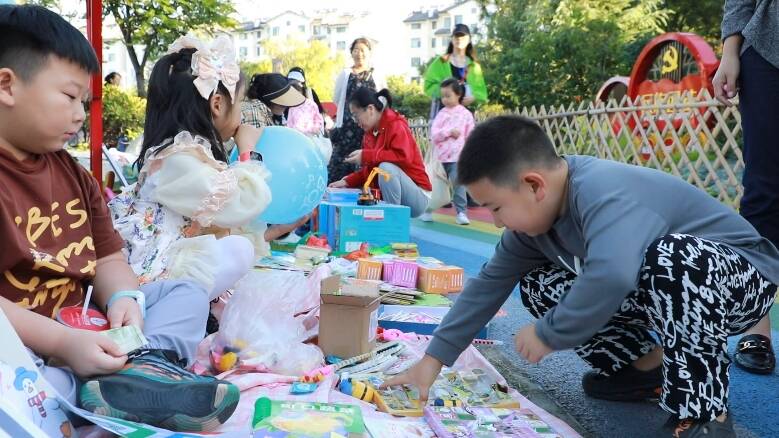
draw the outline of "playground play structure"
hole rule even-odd
[[[634,102],[638,101],[644,106],[651,106],[656,103],[661,102],[667,105],[692,103],[700,98],[702,90],[707,90],[709,95],[713,94],[712,79],[719,65],[719,61],[711,46],[698,35],[690,33],[667,33],[654,38],[643,49],[636,60],[629,77],[615,76],[606,81],[596,95],[596,101],[607,102],[611,99],[620,101],[626,96]],[[664,154],[671,151],[676,140],[672,132],[679,132],[686,121],[694,130],[700,122],[705,122],[711,129],[714,120],[707,115],[704,107],[694,109],[689,107],[677,112],[673,108],[638,111],[626,121],[633,134],[633,145],[638,147],[642,160],[648,160],[652,150],[657,154]],[[637,131],[637,125],[646,130],[653,120],[661,134],[653,133],[647,137],[647,143]],[[688,134],[682,134],[679,139],[684,147],[688,146],[692,137]],[[615,132],[620,131],[622,120],[614,120],[613,128]],[[698,130],[698,142],[705,143],[704,132]],[[702,118],[691,115],[692,111],[698,111]]]

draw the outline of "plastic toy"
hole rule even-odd
[[[367,243],[362,243],[359,249],[355,251],[349,253],[342,258],[344,258],[350,261],[356,261],[362,258],[366,258],[370,257],[368,250],[369,247]]]
[[[376,176],[378,174],[384,177],[385,181],[389,181],[391,175],[387,172],[378,167],[374,167],[369,174],[363,186],[362,191],[359,196],[357,202],[358,205],[374,205],[378,202],[371,191],[370,186],[373,180]]]
[[[369,403],[373,401],[376,391],[372,386],[363,382],[351,379],[344,379],[339,385],[339,389],[341,392],[361,400]]]

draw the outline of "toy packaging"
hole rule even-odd
[[[500,438],[507,437],[530,438],[554,438],[559,437],[550,426],[529,410],[520,410],[500,408],[472,407],[449,407],[429,406],[424,408],[424,416],[431,428],[439,438]]]
[[[275,401],[263,396],[256,401],[252,424],[255,438],[277,437],[302,438],[353,438],[366,436],[366,430],[360,408],[354,405],[300,402]]]
[[[520,408],[519,403],[508,394],[508,389],[491,378],[481,369],[475,369],[467,371],[456,371],[445,368],[438,377],[431,388],[428,403],[432,405],[445,405],[480,407],[511,408]],[[380,410],[397,416],[414,416],[418,417],[423,415],[423,406],[419,406],[419,397],[418,392],[414,387],[402,386],[377,391],[376,398],[376,403]]]

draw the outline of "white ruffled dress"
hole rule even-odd
[[[125,241],[129,263],[142,283],[165,279],[191,279],[211,289],[220,261],[214,259],[219,252],[215,248],[217,238],[232,234],[247,237],[254,244],[256,257],[269,254],[269,245],[264,241],[265,224],[254,219],[270,204],[271,193],[266,180],[271,175],[262,163],[256,161],[238,162],[228,165],[213,158],[209,141],[185,131],[177,134],[171,145],[160,151],[158,146],[148,151],[137,182],[111,201],[109,205],[115,227]]]

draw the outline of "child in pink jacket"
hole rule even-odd
[[[441,82],[441,101],[444,106],[435,117],[431,129],[431,137],[434,145],[437,158],[441,162],[454,189],[453,202],[457,211],[456,222],[461,225],[468,225],[470,222],[467,216],[467,208],[466,187],[456,184],[456,165],[466,139],[475,126],[473,114],[461,104],[465,91],[464,86],[454,77]]]

